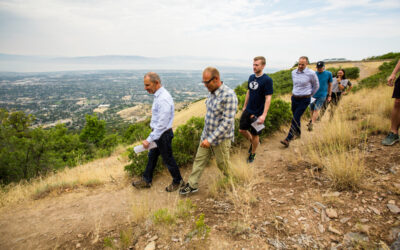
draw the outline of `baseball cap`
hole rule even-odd
[[[322,61],[318,61],[316,65],[317,68],[320,68],[325,66],[324,62]]]

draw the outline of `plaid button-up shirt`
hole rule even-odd
[[[223,83],[221,86],[207,97],[206,104],[207,112],[205,118],[205,123],[201,137],[201,141],[207,139],[210,144],[214,146],[220,144],[223,140],[228,139],[234,140],[234,135],[235,113],[236,115],[238,101],[236,95],[233,90],[228,87]]]

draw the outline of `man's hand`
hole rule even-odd
[[[328,102],[332,101],[331,100],[331,96],[328,96],[327,99]]]
[[[150,145],[150,143],[146,140],[145,139],[142,143],[143,147],[146,149],[148,149]]]
[[[389,86],[393,86],[393,83],[395,79],[395,75],[392,74],[388,79],[387,85]]]
[[[202,141],[200,145],[200,147],[207,148],[209,148],[211,146],[207,139],[206,139]]]
[[[257,123],[260,124],[264,123],[264,122],[266,118],[266,116],[262,115],[259,117],[258,116]]]

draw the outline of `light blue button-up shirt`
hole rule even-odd
[[[293,70],[292,73],[293,87],[292,94],[298,96],[310,95],[312,96],[318,91],[319,85],[318,77],[314,71],[309,69],[310,68],[306,68],[302,71],[301,71],[297,69]]]
[[[152,131],[146,140],[149,142],[152,142],[159,139],[164,132],[172,127],[173,120],[174,116],[174,103],[172,98],[168,91],[164,87],[160,87],[154,94],[154,100],[152,106],[152,116],[150,124]]]

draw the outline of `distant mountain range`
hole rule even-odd
[[[92,56],[76,57],[62,57],[40,56],[18,55],[0,53],[0,71],[7,72],[44,72],[59,71],[82,70],[115,70],[119,69],[158,70],[201,70],[208,66],[214,66],[225,71],[234,72],[252,72],[252,68],[251,61],[226,59],[222,58],[213,58],[186,56],[162,57],[148,57],[132,55],[131,56],[115,55]],[[266,72],[274,72],[280,69],[272,68],[267,68]]]

